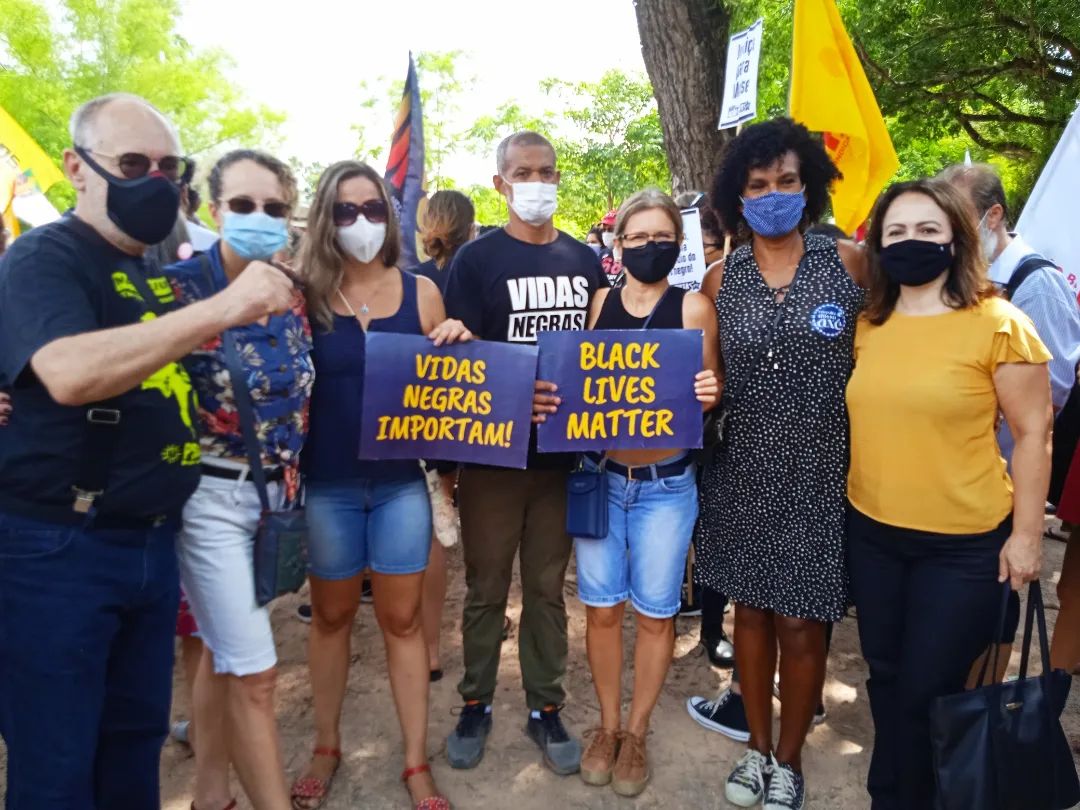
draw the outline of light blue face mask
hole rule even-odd
[[[802,191],[792,193],[773,191],[758,197],[741,198],[743,205],[743,215],[749,226],[756,234],[768,238],[776,238],[790,233],[798,227],[807,202]]]
[[[246,214],[226,212],[221,237],[238,256],[251,261],[269,259],[288,244],[287,220],[283,218],[273,218],[261,211],[256,211]]]

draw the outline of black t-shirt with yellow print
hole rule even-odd
[[[142,260],[120,252],[71,213],[59,221],[33,229],[15,241],[0,263],[0,387],[11,392],[13,409],[8,426],[0,428],[0,510],[65,522],[75,522],[72,487],[86,450],[86,408],[57,405],[34,374],[29,361],[40,348],[60,338],[150,320],[176,306],[168,281]],[[122,412],[115,435],[106,491],[97,502],[98,514],[134,518],[177,514],[200,479],[193,386],[181,363],[170,363],[109,404]],[[140,272],[158,301],[149,308],[131,276]]]

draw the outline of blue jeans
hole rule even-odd
[[[426,479],[419,477],[414,479],[390,480],[349,479],[330,482],[319,481],[307,483],[305,512],[308,525],[308,551],[309,573],[319,579],[332,580],[349,579],[367,568],[381,574],[396,575],[414,574],[425,570],[428,562],[432,532],[431,506]]]
[[[173,634],[178,604],[179,583],[175,547],[176,524],[145,530],[88,530],[0,514],[0,730],[8,749],[6,810],[148,810],[159,807],[159,757],[168,729],[173,659]]]
[[[679,475],[648,481],[632,480],[608,471],[609,534],[603,539],[575,539],[579,596],[582,602],[592,607],[606,607],[622,603],[628,598],[639,613],[654,618],[669,618],[679,611],[687,556],[698,509],[695,468],[693,463]]]

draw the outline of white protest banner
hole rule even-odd
[[[724,95],[718,129],[730,128],[756,117],[757,111],[756,107],[763,21],[759,18],[751,27],[730,37],[726,63]]]
[[[704,250],[700,219],[700,212],[695,208],[682,211],[684,238],[678,260],[668,277],[670,285],[684,288],[690,291],[698,291],[701,287],[705,271]]]

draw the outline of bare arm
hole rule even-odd
[[[854,282],[860,287],[865,288],[869,287],[869,273],[866,252],[863,247],[850,240],[837,240],[837,247],[843,264]]]
[[[999,403],[1015,441],[1012,463],[1014,487],[1012,533],[1001,553],[999,581],[1011,580],[1014,589],[1039,577],[1041,570],[1041,552],[1045,502],[1050,476],[1052,414],[1047,364],[1003,363],[994,372],[994,381]]]
[[[417,277],[419,305],[422,329],[433,342],[435,346],[473,340],[473,335],[461,320],[447,318],[443,297],[435,283],[426,277]]]
[[[719,395],[719,350],[717,318],[710,300],[701,294],[691,292],[685,296],[683,304],[684,316],[683,320],[686,328],[703,330],[703,369],[695,376],[695,392],[703,410],[708,411],[714,407]]]
[[[112,398],[132,389],[164,366],[183,357],[210,338],[233,326],[249,323],[270,314],[286,311],[292,300],[293,283],[280,271],[262,262],[253,262],[222,292],[174,312],[139,323],[58,338],[36,351],[30,359],[30,366],[55,401],[62,405],[77,406]]]
[[[701,294],[707,298],[711,305],[714,303],[721,287],[726,260],[717,264],[708,270],[702,281]]]

